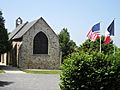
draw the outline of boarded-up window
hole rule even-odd
[[[38,32],[34,38],[33,45],[33,54],[48,54],[48,39],[44,33],[43,32],[39,32],[39,34]]]

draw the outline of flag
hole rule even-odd
[[[108,27],[105,33],[104,44],[109,44],[110,42],[110,36],[114,36],[114,19],[112,22]]]
[[[97,23],[97,25],[96,23],[88,33],[87,36],[90,40],[94,42],[95,40],[96,42],[96,39],[100,37],[100,23]]]

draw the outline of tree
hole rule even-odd
[[[8,36],[7,29],[5,29],[5,23],[4,25],[5,21],[4,18],[2,16],[2,11],[0,11],[0,54],[2,54],[10,50],[11,49],[11,45],[9,39],[8,41]]]
[[[88,39],[79,47],[79,49],[84,51],[90,53],[93,51],[100,52],[100,39],[98,39],[94,42],[93,42]],[[110,44],[105,45],[104,42],[104,36],[102,36],[101,39],[101,51],[105,54],[112,54],[114,51],[114,45],[112,39],[110,43]],[[117,48],[117,47],[116,46],[116,48]]]
[[[67,32],[67,28],[63,28],[59,35],[58,34],[60,46],[62,53],[62,57],[64,58],[68,55],[75,51],[76,47],[77,49],[76,43],[72,40],[70,40],[70,36],[68,30]]]

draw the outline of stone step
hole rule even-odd
[[[16,74],[16,73],[21,74],[25,74],[25,72],[21,71],[9,71],[11,70],[7,71],[9,70],[4,70],[5,73],[9,73]]]

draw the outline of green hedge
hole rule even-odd
[[[95,52],[90,55],[88,53],[82,52],[75,52],[77,53],[72,53],[68,58],[64,60],[64,64],[61,66],[62,72],[61,77],[60,75],[61,82],[60,86],[61,90],[119,90],[120,88],[120,70],[119,66],[120,66],[119,60],[116,63],[116,59],[119,59],[120,59],[120,54],[116,55],[118,54],[108,56],[103,54],[100,54]]]

